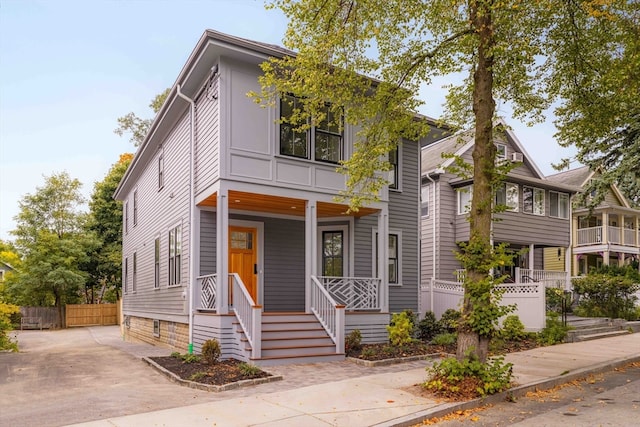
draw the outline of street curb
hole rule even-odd
[[[193,381],[183,379],[163,367],[147,357],[143,357],[142,361],[154,368],[164,375],[171,381],[186,387],[212,392],[221,392],[240,388],[255,385],[273,382],[283,380],[283,376],[279,375],[273,375],[263,378],[251,379],[239,381],[222,385],[214,385],[204,384]]]
[[[390,365],[404,363],[421,360],[432,360],[453,356],[445,353],[433,353],[423,355],[411,356],[396,358],[377,360],[373,361],[369,360],[360,359],[352,357],[348,357],[345,359],[360,366],[371,367],[388,366]]]
[[[520,397],[531,391],[546,390],[565,383],[584,378],[589,375],[602,373],[611,371],[621,366],[631,363],[640,361],[640,353],[634,355],[618,359],[612,360],[554,377],[523,385],[517,386],[508,390],[485,397],[463,402],[447,403],[428,409],[373,425],[372,427],[410,427],[420,423],[425,420],[437,417],[441,417],[456,411],[472,409],[488,404],[493,404],[510,399]]]

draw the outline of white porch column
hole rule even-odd
[[[217,281],[217,294],[216,309],[219,314],[226,314],[229,312],[228,277],[228,238],[229,216],[228,193],[227,188],[220,188],[217,194],[216,229],[216,259]]]
[[[534,270],[535,268],[535,263],[534,265],[535,258],[534,254],[535,244],[530,244],[529,249],[529,268],[530,270]]]
[[[311,275],[317,275],[317,264],[317,202],[314,200],[307,200],[305,206],[305,310],[308,314],[311,310]]]
[[[386,206],[378,212],[378,237],[377,241],[378,251],[377,249],[378,276],[381,284],[380,295],[381,312],[389,312],[388,272],[388,260],[389,256],[388,251],[388,236],[389,232],[388,225],[388,209]]]
[[[609,265],[609,259],[610,253],[608,249],[603,252],[603,265]]]
[[[606,211],[602,213],[602,241],[603,243],[607,244],[609,243],[608,232],[609,218],[608,211],[607,213]],[[608,266],[608,262],[607,260],[607,264]]]

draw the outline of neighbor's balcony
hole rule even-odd
[[[606,226],[606,230],[604,226],[596,226],[594,227],[582,228],[578,229],[575,238],[575,246],[581,246],[596,245],[606,243],[637,247],[639,246],[640,238],[637,230],[627,228],[611,226]],[[606,231],[606,239],[604,232]]]

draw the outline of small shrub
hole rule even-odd
[[[427,311],[424,317],[418,324],[418,336],[421,340],[429,342],[436,335],[441,332],[441,327],[436,319],[435,314],[431,311]]]
[[[452,333],[456,331],[458,326],[458,322],[461,316],[461,312],[457,310],[453,309],[447,309],[442,315],[438,322],[441,330]]]
[[[16,352],[18,351],[18,346],[16,342],[10,338],[7,332],[13,329],[11,318],[12,316],[19,312],[19,307],[11,304],[0,302],[0,350],[10,350]]]
[[[502,339],[513,341],[520,341],[527,337],[527,333],[525,332],[525,328],[523,324],[517,315],[508,315],[503,322],[502,327],[498,334]]]
[[[209,339],[204,342],[202,346],[202,357],[205,363],[212,365],[217,363],[221,355],[221,350],[219,342],[217,339]]]
[[[348,334],[345,338],[345,353],[348,355],[352,354],[358,351],[363,347],[361,342],[362,338],[361,333],[359,329],[355,329]]]
[[[406,311],[399,313],[394,313],[390,324],[386,328],[389,333],[389,340],[392,345],[399,346],[410,343],[413,341],[412,335],[414,327],[412,320],[412,315]]]
[[[184,363],[196,363],[200,361],[200,356],[199,356],[195,354],[184,354],[179,357],[182,359]]]
[[[208,375],[204,372],[200,372],[202,371],[192,374],[189,378],[189,380],[194,381],[198,381],[203,378],[207,376]]]
[[[429,378],[424,385],[428,389],[438,394],[448,397],[460,397],[467,398],[477,396],[484,396],[500,392],[508,388],[511,382],[512,370],[512,363],[504,363],[504,357],[497,357],[489,360],[484,364],[472,357],[468,357],[459,362],[456,358],[449,358],[428,368]]]
[[[171,357],[181,359],[182,357],[181,353],[176,351],[170,354]]]
[[[585,316],[596,317],[623,318],[630,321],[636,316],[635,307],[637,300],[635,293],[640,289],[640,285],[635,282],[635,275],[627,269],[608,269],[606,274],[592,274],[572,280],[574,290],[579,296],[579,302],[575,312]]]
[[[374,349],[367,347],[368,348],[364,348],[361,353],[360,358],[365,359],[373,359],[371,358],[375,357],[376,353]]]
[[[255,365],[244,362],[241,362],[238,366],[239,369],[243,376],[250,377],[256,376],[258,375],[262,372],[260,368]]]
[[[455,344],[457,340],[457,335],[454,333],[444,332],[446,333],[441,333],[435,336],[432,340],[432,344],[446,346]]]
[[[538,333],[537,340],[543,345],[552,345],[564,342],[570,327],[564,325],[558,318],[559,317],[558,313],[550,312],[547,315],[545,328]]]

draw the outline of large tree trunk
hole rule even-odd
[[[475,119],[475,146],[472,154],[474,163],[472,201],[470,215],[470,235],[469,246],[472,250],[467,255],[472,257],[467,267],[467,280],[475,284],[484,278],[490,272],[484,268],[491,253],[492,187],[495,165],[494,161],[496,148],[493,143],[493,118],[495,107],[493,96],[493,57],[491,50],[494,44],[491,15],[491,5],[484,2],[470,0],[471,22],[478,38],[477,64],[474,71],[473,108]],[[457,358],[461,360],[470,353],[482,361],[486,360],[488,349],[488,337],[482,337],[467,323],[468,315],[476,309],[477,301],[472,298],[466,285],[462,311],[462,317],[459,323],[457,351]]]

